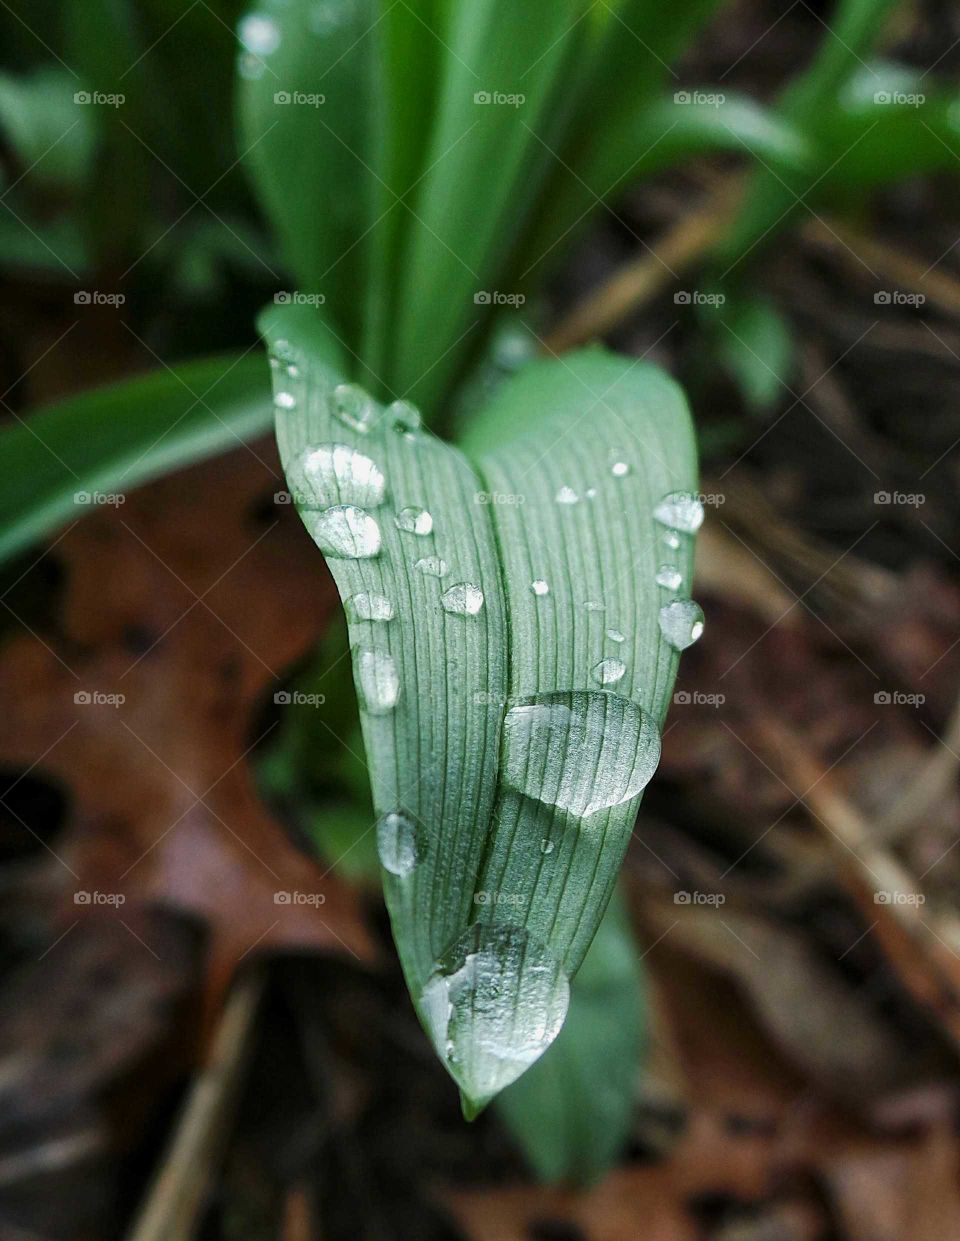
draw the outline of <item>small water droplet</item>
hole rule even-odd
[[[386,492],[386,481],[383,473],[375,462],[368,456],[347,445],[339,444],[324,444],[305,449],[295,460],[288,474],[293,490],[304,494],[305,498],[302,502],[308,507],[322,507],[332,504],[347,504],[365,507],[377,507],[383,502]]]
[[[450,613],[461,615],[476,615],[482,609],[484,602],[484,596],[482,590],[474,584],[468,583],[453,585],[441,595],[441,603],[444,610]]]
[[[612,628],[606,631],[607,638],[615,643],[620,644],[625,640],[625,636],[623,632]]]
[[[622,461],[618,461],[613,464],[611,468],[611,473],[616,477],[623,477],[630,473],[630,467],[628,463]]]
[[[541,852],[545,855],[551,854],[555,848],[554,842],[546,838],[541,841]]]
[[[562,505],[572,505],[578,503],[579,498],[576,492],[568,486],[562,486],[556,494],[555,498],[555,502]]]
[[[401,812],[390,812],[381,817],[377,824],[377,845],[381,865],[392,874],[401,877],[411,874],[421,859],[423,848],[422,833],[413,819]]]
[[[390,419],[391,427],[399,433],[410,434],[420,429],[422,421],[419,409],[409,401],[403,400],[398,400],[391,403],[387,408],[387,414]]]
[[[265,75],[266,69],[265,62],[257,56],[248,52],[244,52],[238,58],[237,65],[239,76],[249,81],[259,81]]]
[[[657,522],[671,529],[691,534],[696,532],[702,524],[704,517],[703,503],[693,493],[678,491],[664,496],[655,508],[653,516]]]
[[[522,1074],[543,1053],[560,1031],[569,1005],[569,983],[559,960],[539,941],[523,928],[503,923],[476,922],[445,953],[421,993],[421,1007],[436,1048],[471,1101],[480,1107]]]
[[[669,564],[665,564],[660,566],[656,574],[655,579],[657,584],[670,590],[677,590],[682,584],[682,575],[679,569],[675,566]]]
[[[376,405],[368,393],[357,384],[341,384],[334,389],[333,396],[334,413],[343,423],[355,431],[364,434],[369,433],[377,418]]]
[[[353,653],[354,671],[360,705],[369,715],[386,715],[395,708],[400,694],[400,682],[394,659],[388,652],[366,647],[356,647]]]
[[[702,635],[704,624],[703,612],[699,605],[690,599],[676,599],[660,608],[659,623],[661,631],[668,644],[681,651],[693,644]]]
[[[605,611],[605,606],[602,602],[594,600],[586,600],[583,605],[586,610],[592,612],[600,612]]]
[[[674,530],[666,530],[662,536],[662,541],[665,546],[672,550],[677,550],[680,546],[681,541],[679,535]]]
[[[381,533],[378,523],[364,509],[350,505],[338,505],[319,512],[312,510],[301,510],[301,516],[308,530],[324,554],[336,558],[351,559],[370,558],[378,555],[381,545]]]
[[[288,410],[296,408],[296,399],[293,393],[287,390],[280,389],[275,392],[274,399],[274,403],[277,408]]]
[[[434,556],[424,557],[416,561],[415,566],[416,570],[427,576],[442,577],[448,572],[448,565],[442,558]]]
[[[586,489],[585,494],[587,498],[591,500],[595,498],[597,494],[597,489],[593,487]]]
[[[536,579],[531,584],[531,590],[535,595],[540,597],[548,595],[550,590],[549,584],[544,579]]]
[[[433,529],[433,517],[427,510],[417,507],[405,507],[395,516],[395,523],[398,529],[404,532],[411,533],[421,536],[429,535]]]
[[[660,736],[653,718],[632,700],[604,691],[572,691],[526,697],[506,712],[502,736],[502,772],[505,782],[519,793],[579,816],[588,816],[606,808],[626,802],[638,794],[649,781],[660,758]]]
[[[380,622],[385,622],[393,619],[395,612],[393,603],[384,595],[373,593],[361,592],[351,598],[347,604],[353,620]]]
[[[607,685],[614,684],[622,679],[626,671],[626,664],[619,659],[609,658],[600,661],[591,670],[592,677],[599,685]]]
[[[247,51],[257,56],[269,55],[279,47],[281,40],[281,30],[273,18],[261,13],[251,13],[244,17],[238,27],[238,36],[241,43]]]

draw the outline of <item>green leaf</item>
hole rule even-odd
[[[66,70],[54,66],[40,69],[26,77],[0,73],[0,129],[24,172],[30,174],[31,181],[61,187],[75,187],[89,171],[93,148],[93,118],[90,110],[75,103],[76,79]]]
[[[642,971],[622,896],[615,892],[572,987],[568,1017],[556,1041],[527,1072],[500,1095],[495,1104],[537,1176],[544,1181],[569,1181],[582,1186],[597,1181],[615,1163],[630,1133],[645,1029],[645,1008]]]
[[[727,294],[727,304],[717,312],[720,326],[713,329],[718,357],[738,386],[748,406],[756,413],[764,412],[790,391],[790,384],[796,356],[794,338],[790,325],[770,299],[754,294],[731,294]]]
[[[327,328],[307,307],[273,308],[261,321],[272,350],[280,457],[306,526],[324,551],[346,606],[389,907],[398,949],[416,1009],[473,1115],[542,1053],[559,1031],[566,1011],[570,979],[582,962],[612,892],[642,793],[659,756],[659,735],[681,648],[699,634],[699,610],[656,580],[665,562],[688,587],[693,569],[691,532],[703,516],[695,489],[695,450],[686,404],[677,386],[657,368],[594,349],[525,367],[472,419],[463,453],[419,430],[406,402],[383,408],[355,388],[344,387]]]
[[[65,523],[83,516],[90,493],[121,493],[161,474],[230,449],[266,433],[273,414],[261,354],[214,357],[161,371],[74,397],[19,419],[0,432],[0,559],[8,557]]]

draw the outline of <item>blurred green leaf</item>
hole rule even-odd
[[[66,70],[55,66],[41,68],[28,75],[0,74],[0,129],[21,165],[19,176],[30,175],[31,183],[58,188],[76,187],[90,172],[94,140],[93,119],[89,110],[75,103],[76,79]]]
[[[715,338],[717,357],[736,383],[749,408],[755,413],[763,413],[789,392],[795,360],[795,343],[790,325],[768,298],[744,291],[728,294],[727,305],[710,313],[717,315],[719,325],[709,329]]]
[[[555,1042],[530,1069],[499,1096],[495,1105],[538,1177],[546,1182],[569,1181],[582,1187],[598,1180],[615,1163],[628,1138],[635,1105],[635,1088],[641,1068],[641,1051],[645,1038],[645,1008],[642,970],[622,895],[615,892],[572,986],[567,1020]]]

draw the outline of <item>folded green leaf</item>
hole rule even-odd
[[[267,432],[273,415],[261,354],[204,359],[73,397],[7,425],[0,433],[0,560],[10,556],[62,524],[83,514],[92,492],[119,493],[166,472],[230,449]]]
[[[656,368],[594,350],[528,366],[500,389],[488,407],[473,416],[464,454],[420,431],[415,411],[403,401],[383,408],[342,378],[328,331],[307,307],[275,308],[262,319],[273,357],[278,440],[289,483],[307,528],[324,551],[346,605],[388,904],[400,957],[419,1014],[473,1114],[538,1058],[560,1030],[566,1012],[570,979],[582,962],[612,891],[642,793],[659,756],[659,734],[679,654],[703,628],[699,608],[683,595],[692,571],[692,535],[703,518],[695,487],[695,454],[686,403],[676,386]]]
[[[567,1180],[583,1186],[597,1180],[614,1163],[630,1132],[644,1033],[643,976],[623,899],[615,892],[572,986],[568,1018],[556,1041],[529,1070],[498,1097],[496,1106],[538,1176],[545,1181]]]

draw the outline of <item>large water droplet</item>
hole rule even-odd
[[[349,599],[347,606],[352,619],[362,621],[385,622],[391,620],[395,614],[394,605],[387,597],[380,594],[361,592]]]
[[[387,408],[387,414],[390,419],[390,426],[399,433],[411,434],[420,429],[422,420],[420,412],[417,407],[407,400],[398,400],[391,403]]]
[[[461,615],[476,615],[482,609],[484,602],[484,596],[482,590],[474,584],[468,583],[462,583],[450,587],[441,596],[441,603],[444,610],[450,613]]]
[[[417,560],[414,567],[421,573],[428,576],[442,577],[448,572],[448,566],[445,560],[439,557],[433,556],[421,558]]]
[[[318,512],[311,510],[302,510],[301,515],[305,525],[324,554],[337,558],[351,559],[370,558],[378,555],[381,545],[381,533],[378,523],[364,509],[350,505],[340,505]]]
[[[556,494],[555,499],[556,503],[563,505],[572,505],[578,503],[579,498],[576,492],[568,486],[562,486]]]
[[[702,635],[704,624],[703,611],[697,603],[689,599],[677,599],[663,606],[659,613],[659,623],[661,631],[668,644],[681,651],[693,644]]]
[[[410,874],[421,859],[423,842],[422,833],[414,820],[402,812],[390,812],[381,817],[377,824],[377,841],[379,858],[383,867],[392,874],[402,877]]]
[[[653,718],[629,698],[597,691],[573,691],[532,696],[511,707],[505,716],[502,740],[502,770],[507,784],[522,794],[582,817],[632,799],[648,783],[660,758],[660,736]]]
[[[536,579],[531,584],[531,591],[537,596],[542,597],[548,595],[550,590],[549,584],[544,579]]]
[[[355,384],[340,384],[333,391],[333,406],[335,415],[346,425],[355,431],[365,434],[370,431],[377,418],[376,404],[363,388]]]
[[[611,473],[616,477],[623,477],[630,473],[630,467],[628,463],[621,461],[616,461],[611,467]]]
[[[353,653],[355,679],[361,708],[371,715],[385,715],[395,708],[400,694],[400,684],[395,662],[389,652],[358,646]]]
[[[542,943],[519,926],[478,922],[469,928],[442,958],[420,996],[422,1010],[436,1047],[474,1106],[481,1107],[518,1077],[545,1051],[561,1029],[569,1003],[569,982],[559,961]]]
[[[433,517],[427,510],[417,507],[405,507],[395,516],[395,523],[398,529],[402,531],[422,536],[430,534],[433,529]]]
[[[279,47],[281,40],[281,30],[275,21],[265,14],[251,13],[242,19],[238,27],[238,36],[241,43],[247,51],[257,56],[269,55]]]
[[[704,518],[703,503],[690,492],[678,491],[665,495],[655,508],[653,516],[656,521],[671,529],[693,534],[700,528]]]
[[[377,507],[383,502],[386,492],[386,481],[383,473],[370,457],[349,446],[340,444],[325,444],[305,449],[295,460],[289,474],[294,491],[303,491],[303,501],[308,507],[347,504],[365,507]]]
[[[614,684],[622,679],[626,671],[626,665],[622,660],[611,658],[599,661],[591,670],[593,679],[600,685],[607,685]]]
[[[290,410],[296,407],[296,398],[293,392],[283,388],[279,388],[275,391],[274,398],[274,403],[277,408],[285,410]]]
[[[679,588],[682,583],[682,574],[678,568],[669,564],[665,564],[660,566],[655,576],[656,584],[671,590],[675,590]]]

